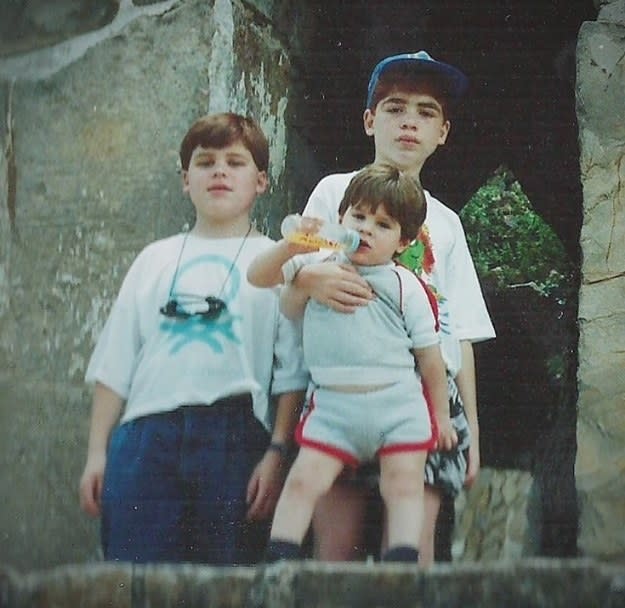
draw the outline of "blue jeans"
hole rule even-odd
[[[262,558],[270,522],[250,523],[245,521],[247,484],[254,468],[261,458],[268,444],[268,434],[252,412],[251,397],[244,395],[219,401],[209,406],[183,406],[174,411],[147,416],[122,424],[112,434],[108,451],[102,499],[102,545],[106,559],[136,562],[198,562],[216,565],[254,564]]]

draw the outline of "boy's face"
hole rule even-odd
[[[248,220],[250,211],[257,196],[267,189],[267,177],[265,172],[259,171],[249,150],[240,143],[234,143],[220,149],[197,147],[191,157],[188,170],[183,171],[183,192],[188,193],[196,210],[198,223],[213,227],[234,225]]]
[[[425,162],[439,146],[445,143],[450,127],[449,121],[445,119],[442,105],[428,91],[410,92],[395,89],[390,91],[388,95],[380,100],[374,111],[366,109],[363,117],[366,134],[374,138],[375,148],[375,162],[386,162],[392,164],[414,176],[418,176]]]
[[[365,203],[348,207],[341,220],[342,225],[357,231],[360,236],[360,244],[357,250],[349,256],[353,263],[366,266],[384,264],[390,261],[396,253],[401,252],[410,242],[401,238],[401,228],[400,223],[387,214],[384,204],[380,204],[375,211]]]

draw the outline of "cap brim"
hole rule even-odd
[[[375,68],[370,79],[367,94],[367,108],[370,108],[373,94],[378,84],[380,77],[391,67],[399,65],[407,65],[415,74],[435,74],[443,78],[446,85],[448,95],[453,98],[459,98],[465,93],[468,87],[468,79],[464,73],[450,64],[431,59],[425,59],[407,55],[400,55],[382,60]]]

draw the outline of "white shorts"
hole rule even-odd
[[[308,410],[299,423],[296,433],[298,445],[320,450],[334,456],[346,464],[354,466],[392,452],[431,450],[436,442],[434,421],[419,378],[415,373],[405,380],[382,389],[364,393],[344,393],[318,387],[312,393]]]

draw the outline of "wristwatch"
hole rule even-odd
[[[290,450],[289,445],[283,442],[277,441],[273,441],[268,445],[267,450],[272,451],[279,453],[281,457],[286,458],[288,457]]]

